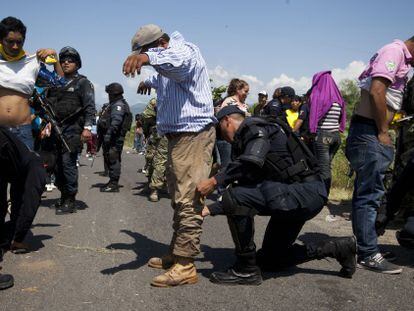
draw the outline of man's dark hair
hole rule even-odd
[[[25,40],[26,34],[26,27],[22,22],[22,21],[14,17],[9,16],[9,17],[4,18],[0,23],[0,40],[4,39],[9,33],[10,32],[19,32],[23,37]]]

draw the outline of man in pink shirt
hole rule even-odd
[[[371,59],[367,67],[359,77],[361,92],[361,99],[352,118],[347,140],[346,155],[356,175],[352,205],[353,209],[352,213],[353,231],[357,238],[358,248],[358,267],[367,269],[382,273],[393,274],[401,273],[402,269],[386,260],[382,255],[378,247],[375,226],[376,215],[384,192],[384,186],[383,181],[385,173],[393,159],[394,149],[388,132],[390,123],[397,111],[401,109],[404,88],[407,81],[407,76],[413,64],[414,46],[414,36],[405,42],[397,40],[381,48]]]

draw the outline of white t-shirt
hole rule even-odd
[[[16,61],[8,61],[0,60],[0,87],[13,90],[22,93],[26,95],[32,95],[35,85],[36,80],[40,69],[40,64],[38,60],[36,55],[34,55],[25,57],[20,60]]]
[[[397,111],[401,110],[402,103],[403,99],[403,92],[397,89],[392,88],[388,86],[386,93],[386,102],[387,106],[388,106],[394,110]],[[367,77],[359,82],[359,87],[364,90],[369,91],[370,89],[372,80],[371,77]]]

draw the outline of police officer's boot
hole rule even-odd
[[[102,192],[110,192],[108,193],[115,192],[119,192],[119,186],[117,182],[111,181],[110,182],[99,190]]]
[[[229,227],[236,247],[236,253],[237,259],[235,265],[224,272],[215,272],[211,274],[210,281],[217,284],[226,285],[260,285],[262,282],[262,277],[260,268],[256,265],[256,256],[255,245],[253,241],[253,234],[254,230],[253,225],[253,219],[250,217],[230,216],[228,220]]]
[[[75,213],[76,212],[75,195],[67,195],[67,196],[64,202],[61,207],[56,209],[56,215],[62,215],[66,214]]]
[[[404,227],[401,231],[397,231],[396,233],[396,237],[398,241],[401,246],[409,248],[414,249],[414,215],[412,216],[410,215],[407,219],[406,223]]]
[[[12,287],[14,284],[14,280],[12,275],[6,274],[0,274],[0,290],[6,289]]]
[[[67,195],[66,193],[62,191],[61,193],[61,197],[53,204],[51,206],[52,209],[57,209],[62,207],[66,199]]]
[[[335,258],[339,263],[342,267],[340,271],[340,275],[344,277],[351,278],[355,272],[356,268],[356,253],[357,247],[355,235],[350,237],[332,238],[322,242],[318,245],[307,245],[308,255],[313,258],[322,259],[328,257]]]

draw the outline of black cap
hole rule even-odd
[[[224,107],[217,113],[216,118],[218,119],[219,123],[225,116],[237,113],[242,115],[245,116],[245,112],[243,111],[235,105],[229,105]]]
[[[105,87],[105,91],[106,93],[114,95],[123,94],[124,92],[123,88],[121,84],[115,82],[110,84]]]
[[[295,91],[292,87],[286,86],[287,87],[282,87],[281,90],[281,96],[286,96],[293,99],[296,94],[295,95]]]

